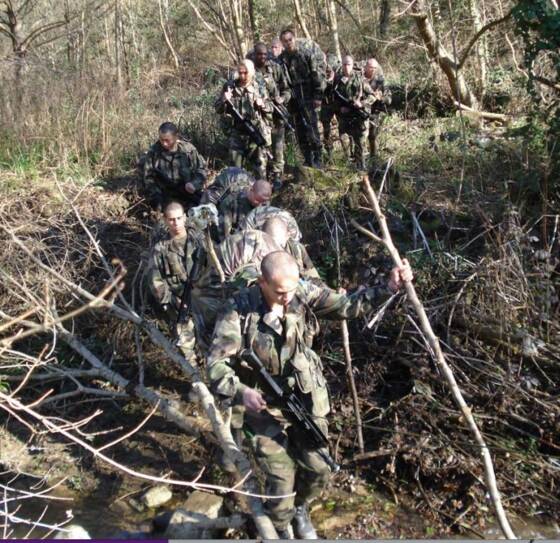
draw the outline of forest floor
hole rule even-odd
[[[525,537],[559,537],[552,513],[559,505],[556,487],[558,477],[546,463],[558,457],[558,411],[549,421],[544,414],[557,391],[557,370],[545,362],[538,373],[542,411],[533,414],[538,433],[526,422],[512,429],[489,420],[491,415],[508,412],[515,401],[520,418],[532,398],[516,399],[511,383],[535,377],[518,353],[483,347],[461,329],[448,327],[449,312],[462,293],[467,301],[455,311],[463,316],[488,298],[486,279],[492,273],[482,264],[508,235],[505,226],[515,215],[517,228],[534,237],[541,213],[535,172],[540,168],[513,129],[493,128],[480,130],[456,118],[406,121],[391,116],[386,120],[381,141],[381,157],[372,181],[379,188],[388,157],[394,161],[385,181],[382,200],[397,244],[416,269],[418,289],[439,334],[448,341],[450,352],[462,354],[453,361],[471,402],[488,420],[486,427],[496,461],[499,483],[510,503],[517,531]],[[366,461],[353,461],[356,450],[352,409],[347,390],[338,324],[326,322],[316,346],[324,361],[333,399],[332,436],[337,459],[346,465],[311,511],[322,536],[330,538],[397,538],[448,537],[453,534],[496,536],[495,522],[481,482],[482,472],[465,430],[420,341],[406,321],[406,305],[401,301],[373,332],[361,322],[350,325],[351,344],[362,407],[367,451],[387,449],[389,454]],[[291,167],[287,186],[272,202],[293,212],[301,227],[309,253],[327,283],[336,288],[340,266],[342,287],[350,288],[381,280],[391,265],[386,256],[348,224],[350,215],[365,225],[375,222],[360,196],[360,177],[338,158],[321,173]],[[96,537],[112,536],[120,530],[146,531],[155,511],[137,511],[134,498],[146,485],[102,463],[74,447],[60,445],[51,436],[36,437],[20,471],[49,474],[51,482],[64,473],[68,477],[63,494],[75,500],[63,508],[72,510],[76,521]],[[151,224],[147,210],[139,205],[134,178],[126,174],[81,185],[68,180],[62,184],[108,256],[120,258],[129,270],[125,296],[132,294],[131,281],[150,248]],[[204,480],[226,485],[228,476],[218,467],[218,454],[207,440],[190,437],[155,416],[134,436],[112,449],[113,458],[144,472],[162,476],[171,473],[189,480],[205,467]],[[3,213],[28,221],[32,209],[35,224],[22,226],[21,232],[66,232],[65,243],[74,243],[78,229],[58,188],[47,182],[24,189],[29,180],[11,178],[11,203],[4,203]],[[133,379],[136,371],[132,334],[128,328],[98,315],[77,320],[76,329],[105,356],[114,358],[114,368]],[[160,351],[143,340],[146,383],[186,401],[188,387],[183,376],[163,359]],[[100,429],[114,427],[131,428],[145,416],[144,408],[135,402],[98,401],[72,405],[64,415],[71,417],[97,406],[104,410],[94,424]],[[71,265],[93,285],[103,286],[98,269],[85,259]],[[478,272],[482,286],[469,293],[467,277]],[[172,507],[184,502],[186,491],[175,491]],[[340,255],[336,251],[333,230],[340,227]],[[518,470],[508,474],[513,457]],[[68,355],[68,363],[77,364],[75,355]],[[498,304],[492,315],[505,312]],[[52,506],[50,516],[63,511]],[[480,368],[474,358],[487,360]],[[551,225],[542,235],[551,236]],[[487,388],[484,375],[493,385]]]

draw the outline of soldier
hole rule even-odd
[[[209,185],[202,195],[200,203],[205,204],[212,203],[218,206],[220,201],[232,193],[241,191],[243,189],[252,185],[256,179],[245,169],[236,167],[226,167],[219,172],[211,185]]]
[[[310,446],[310,439],[286,420],[279,405],[271,401],[261,390],[257,371],[251,371],[237,359],[244,348],[253,350],[276,381],[286,391],[291,391],[299,396],[316,423],[326,436],[328,430],[326,416],[330,410],[328,393],[320,359],[311,348],[313,337],[318,331],[317,316],[332,319],[357,318],[385,299],[391,292],[398,290],[402,282],[413,280],[409,263],[392,270],[388,287],[367,288],[348,296],[300,280],[298,265],[293,257],[283,251],[268,254],[261,263],[261,275],[257,284],[236,294],[230,299],[216,325],[208,357],[208,375],[212,391],[226,403],[241,404],[245,407],[245,427],[250,434],[256,457],[265,475],[265,493],[270,496],[289,495],[295,490],[296,496],[267,500],[265,508],[281,538],[290,538],[293,518],[297,536],[304,539],[316,539],[317,535],[309,517],[308,504],[319,495],[329,479],[330,469],[319,450]]]
[[[269,152],[267,148],[271,143],[271,135],[270,124],[272,120],[272,106],[265,86],[256,84],[255,79],[255,67],[251,60],[245,59],[239,63],[235,79],[226,83],[215,104],[216,111],[223,116],[223,125],[228,135],[229,159],[232,166],[243,167],[245,162],[248,169],[253,169],[258,178],[266,178],[267,157]]]
[[[325,75],[320,64],[324,59],[319,59],[309,50],[304,48],[297,42],[293,31],[289,29],[284,29],[280,36],[284,49],[280,59],[285,67],[289,86],[291,90],[290,111],[294,117],[297,140],[304,156],[305,164],[312,167],[320,168],[322,148],[318,126],[318,119],[325,86]]]
[[[333,85],[337,66],[335,60],[331,58],[331,62],[327,61],[326,72],[326,85],[323,97],[320,114],[320,119],[323,129],[323,144],[329,161],[332,159],[333,142],[332,139],[332,121],[336,114],[335,107],[335,103],[333,95]]]
[[[268,51],[265,43],[257,43],[254,47],[255,65],[257,80],[261,80],[266,87],[269,96],[273,103],[273,119],[271,139],[272,143],[272,162],[271,166],[272,178],[272,186],[274,191],[278,191],[282,185],[282,178],[284,167],[284,153],[285,123],[281,116],[288,117],[288,113],[286,106],[290,98],[290,91],[282,65],[272,60],[268,60]]]
[[[229,194],[218,204],[218,210],[220,217],[220,239],[222,240],[228,237],[239,228],[243,226],[243,221],[253,209],[268,202],[272,194],[272,187],[266,180],[257,180],[250,187],[239,192]]]
[[[175,337],[177,346],[187,360],[194,361],[195,353],[195,328],[191,313],[183,315],[180,323],[179,318],[181,300],[187,284],[196,281],[204,264],[205,256],[202,250],[195,247],[194,243],[188,238],[185,224],[186,218],[183,206],[177,202],[172,202],[165,207],[163,214],[168,230],[167,238],[158,242],[154,247],[151,258],[149,272],[149,286],[154,297],[166,314],[169,327]]]
[[[386,110],[386,106],[390,105],[392,100],[391,91],[385,88],[383,71],[382,68],[375,58],[371,58],[366,61],[364,68],[364,77],[369,84],[373,92],[375,100],[371,107],[370,119],[368,125],[368,139],[370,154],[371,157],[376,156],[378,151],[378,137],[382,121],[381,112]]]
[[[144,189],[152,206],[160,211],[169,201],[174,199],[188,206],[197,205],[207,176],[206,165],[205,161],[192,144],[179,137],[178,129],[176,125],[170,122],[165,122],[159,128],[159,139],[150,148],[143,160],[143,166],[142,170]]]
[[[280,60],[280,56],[283,51],[283,46],[281,40],[278,38],[274,38],[271,42],[270,51],[271,49],[271,55],[273,59],[277,62],[281,61]]]
[[[354,70],[354,60],[348,55],[343,58],[341,73],[336,76],[333,86],[333,92],[338,113],[339,131],[341,138],[346,137],[350,138],[350,145],[352,149],[352,157],[356,166],[360,171],[365,169],[364,153],[369,115],[369,108],[374,99],[373,92],[361,73]]]
[[[277,245],[283,249],[295,259],[299,268],[301,277],[319,286],[324,286],[323,282],[318,272],[309,256],[305,247],[302,243],[292,238],[290,235],[287,223],[281,217],[272,217],[265,222],[262,227],[263,232],[269,235],[275,241]]]

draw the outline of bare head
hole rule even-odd
[[[272,55],[276,58],[281,54],[283,50],[283,46],[281,40],[278,38],[274,38],[271,43],[271,51]]]
[[[241,86],[246,86],[250,84],[253,80],[255,75],[255,67],[253,62],[248,59],[244,59],[238,64],[237,69],[236,78]]]
[[[280,35],[280,39],[284,48],[288,53],[292,53],[296,51],[297,47],[295,34],[293,30],[289,28],[283,29]]]
[[[253,207],[257,207],[269,201],[272,195],[272,189],[271,185],[268,181],[260,179],[254,182],[247,192],[247,198]]]
[[[290,255],[283,251],[275,251],[265,256],[261,263],[261,276],[259,279],[259,285],[265,299],[269,307],[278,306],[286,307],[294,297],[299,281],[299,268],[295,259]]]
[[[344,77],[348,77],[352,74],[354,65],[354,61],[352,57],[349,55],[347,55],[343,57],[342,62],[342,70]]]
[[[273,217],[265,221],[263,225],[262,230],[267,234],[271,236],[279,247],[285,248],[286,245],[290,236],[287,223],[282,218],[278,217]]]
[[[260,68],[264,66],[268,58],[268,48],[264,43],[260,42],[254,45],[255,67]]]
[[[158,132],[159,140],[160,145],[167,151],[175,152],[177,149],[177,143],[179,135],[178,128],[174,123],[169,122],[165,122],[160,125]]]
[[[183,206],[178,202],[170,202],[165,208],[163,213],[165,222],[166,223],[170,234],[172,238],[184,237],[187,234],[185,225],[186,217]]]
[[[379,72],[380,68],[379,64],[375,58],[369,58],[366,62],[365,66],[364,67],[364,76],[368,79],[370,79]]]

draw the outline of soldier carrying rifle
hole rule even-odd
[[[246,408],[244,426],[265,476],[265,494],[272,496],[289,496],[265,501],[266,511],[282,539],[293,538],[292,523],[299,538],[316,539],[317,535],[309,517],[308,506],[311,500],[318,496],[327,482],[334,465],[326,447],[328,432],[326,417],[330,410],[329,397],[321,361],[312,348],[313,337],[319,332],[317,318],[338,319],[357,318],[381,303],[405,281],[412,281],[412,272],[408,263],[392,270],[387,287],[366,288],[348,296],[301,280],[297,261],[283,250],[269,253],[261,262],[261,277],[257,284],[235,294],[226,305],[216,325],[208,357],[208,375],[212,390],[225,404],[242,405]],[[260,378],[265,376],[262,367],[277,384],[276,393]],[[319,439],[311,439],[309,417],[319,431],[312,432]],[[302,415],[308,419],[305,424],[297,424],[296,419],[302,420]],[[252,364],[253,353],[262,364]]]
[[[267,162],[271,140],[272,104],[265,85],[257,85],[255,78],[255,67],[251,60],[245,59],[239,63],[235,79],[227,82],[215,103],[215,110],[222,115],[223,125],[228,137],[229,159],[230,165],[252,169],[258,179],[266,179]]]

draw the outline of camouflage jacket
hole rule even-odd
[[[254,208],[247,198],[246,191],[243,191],[231,193],[221,200],[218,206],[220,225],[220,240],[223,240],[232,234],[242,225],[249,214]]]
[[[323,286],[323,282],[319,274],[307,252],[306,248],[302,243],[289,237],[285,250],[288,253],[297,261],[300,270],[300,274],[302,278],[311,282],[319,286]]]
[[[184,184],[191,182],[197,191],[202,189],[207,176],[206,163],[195,147],[189,142],[179,139],[177,152],[166,151],[158,141],[152,145],[145,157],[143,175],[144,188],[147,193],[148,198],[161,202],[168,192],[184,192]]]
[[[391,104],[392,100],[392,95],[391,90],[385,87],[384,76],[381,70],[380,72],[375,72],[371,79],[367,80],[364,76],[364,78],[369,84],[373,92],[377,91],[381,91],[382,95],[381,100],[374,98],[374,102],[372,104],[372,112],[375,112],[375,109],[380,110],[385,108],[382,106],[387,106]]]
[[[325,86],[325,74],[318,59],[309,51],[299,45],[294,53],[289,53],[285,50],[281,55],[281,61],[285,68],[288,82],[292,93],[298,100],[309,101],[313,100],[322,101],[323,93]]]
[[[287,307],[285,316],[281,319],[270,311],[258,285],[242,290],[230,299],[223,310],[214,330],[214,335],[208,357],[208,375],[212,390],[224,399],[238,403],[242,401],[242,394],[246,387],[259,388],[257,373],[241,365],[237,357],[243,349],[250,348],[256,353],[272,376],[276,378],[282,387],[299,391],[312,415],[324,417],[330,410],[329,398],[321,362],[318,356],[312,349],[312,342],[319,329],[317,317],[337,320],[359,317],[386,299],[389,293],[385,288],[368,288],[350,295],[339,294],[332,290],[316,286],[306,281],[301,281],[292,300]],[[270,403],[269,412],[274,416],[282,417]]]
[[[152,252],[149,269],[149,283],[150,289],[156,300],[163,306],[168,305],[175,309],[179,306],[185,283],[193,267],[193,254],[196,247],[188,237],[171,239],[169,236],[155,245]]]
[[[244,134],[243,128],[233,116],[230,105],[224,100],[223,95],[227,88],[231,88],[233,92],[231,103],[243,118],[251,122],[263,135],[268,144],[270,144],[270,126],[272,119],[272,106],[271,101],[266,85],[261,85],[257,80],[245,87],[241,87],[236,80],[226,83],[215,103],[215,111],[223,116],[223,126],[227,132],[237,131]],[[262,109],[256,106],[256,101],[259,97],[262,100],[264,105]]]
[[[256,68],[256,77],[258,81],[265,84],[268,94],[271,99],[281,98],[284,104],[287,104],[290,98],[291,94],[285,73],[282,65],[276,62],[268,60],[262,68]]]
[[[363,107],[368,111],[374,101],[373,91],[363,76],[360,71],[354,71],[348,79],[340,73],[336,75],[333,85],[333,92],[338,114],[344,117],[351,117],[355,116],[355,112],[351,110],[346,113],[341,112],[339,108],[346,107],[342,99],[336,95],[337,92],[346,99],[352,102],[357,100],[361,101]]]
[[[205,191],[201,199],[201,204],[213,203],[217,206],[220,201],[232,193],[238,192],[252,185],[255,180],[252,174],[242,168],[233,166],[224,168],[218,173],[213,182]]]

